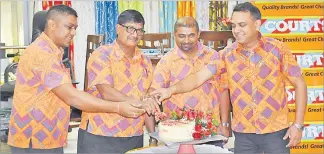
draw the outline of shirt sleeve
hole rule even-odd
[[[144,88],[146,89],[146,93],[147,93],[149,88],[150,88],[153,78],[153,66],[151,61],[149,57],[145,56],[143,57],[145,57],[144,60],[144,65],[142,65],[142,66],[144,70],[143,69]]]
[[[169,64],[166,57],[163,57],[158,63],[155,68],[153,75],[153,79],[152,83],[151,88],[157,89],[158,88],[168,88],[170,85],[170,79]]]
[[[302,74],[301,68],[300,67],[294,57],[290,51],[287,46],[285,46],[282,42],[281,44],[281,51],[280,49],[281,55],[281,63],[280,67],[281,71],[286,78],[290,81],[291,81],[296,78],[301,76]]]
[[[212,72],[212,73],[216,79],[217,83],[217,85],[216,85],[219,92],[221,92],[228,89],[228,80],[227,71],[225,63],[225,57],[224,50],[222,50],[218,52],[215,51],[211,57],[208,64],[206,66],[208,70]]]
[[[88,87],[90,88],[99,84],[103,84],[114,85],[114,81],[111,69],[111,67],[109,59],[109,54],[108,49],[107,49],[103,47],[99,47],[98,49],[93,52],[93,53],[89,58],[87,66]]]
[[[53,54],[50,53],[40,52],[35,51],[34,57],[29,57],[33,59],[32,62],[32,72],[34,76],[32,80],[29,82],[33,82],[33,81],[38,79],[43,88],[50,91],[51,90],[55,88],[64,84],[72,84],[69,69],[65,68],[65,67],[60,59],[59,61]]]

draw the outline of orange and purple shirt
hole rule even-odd
[[[285,80],[292,80],[301,76],[301,70],[292,54],[285,46],[282,42],[271,38],[260,36],[260,40],[258,46],[252,51],[245,51],[242,45],[236,42],[230,45],[220,52],[221,63],[224,63],[225,68],[219,68],[223,72],[221,76],[221,86],[230,88],[230,96],[233,108],[233,112],[232,127],[234,132],[264,134],[278,131],[288,127],[288,115],[287,98],[285,90]],[[211,62],[210,68],[216,65]]]
[[[147,93],[152,81],[152,64],[149,58],[140,52],[138,48],[135,49],[135,54],[133,58],[129,60],[126,58],[124,53],[116,42],[108,45],[104,45],[95,50],[90,57],[87,65],[88,73],[88,87],[87,92],[99,98],[102,98],[96,86],[99,84],[107,84],[124,94],[139,99]],[[95,135],[118,137],[124,137],[139,136],[143,134],[144,115],[137,118],[127,118],[115,113],[91,113],[83,112],[80,128]]]
[[[219,61],[218,53],[214,50],[205,46],[198,42],[198,49],[196,57],[192,58],[189,57],[179,48],[177,46],[166,54],[159,62],[156,67],[154,72],[152,85],[151,87],[155,89],[160,88],[167,88],[177,83],[182,80],[187,76],[193,73],[197,72],[203,68],[211,61]],[[199,87],[191,91],[190,92],[172,95],[170,98],[163,101],[163,111],[170,117],[172,112],[178,109],[182,109],[184,108],[202,111],[205,113],[208,111],[212,111],[219,123],[220,118],[218,97],[220,92],[218,88],[217,77],[213,77],[204,83]]]
[[[59,49],[45,33],[43,33],[28,47],[27,47],[20,59],[17,70],[17,77],[14,92],[12,108],[9,126],[8,144],[15,147],[24,148],[28,148],[31,141],[33,149],[51,149],[65,146],[67,142],[67,138],[70,114],[70,107],[56,96],[51,90],[63,84],[72,84],[69,71],[62,63],[63,49]]]

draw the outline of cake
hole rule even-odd
[[[162,121],[161,121],[158,126],[158,131],[159,137],[162,141],[167,142],[182,142],[189,141],[193,140],[193,134],[195,131],[195,121],[191,121],[182,119],[179,120],[170,119]]]

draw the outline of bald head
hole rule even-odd
[[[72,8],[68,6],[64,5],[57,5],[53,6],[48,10],[46,18],[46,25],[45,29],[47,27],[48,23],[49,20],[53,20],[56,21],[60,19],[62,17],[70,15],[77,17],[78,17],[77,12]]]
[[[193,17],[189,16],[184,16],[186,17],[179,18],[176,22],[174,26],[174,32],[177,32],[177,29],[180,27],[195,28],[196,28],[197,32],[199,32],[199,27],[197,22]]]

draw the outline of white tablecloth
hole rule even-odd
[[[137,150],[129,152],[127,153],[133,153],[131,154],[140,153],[177,153],[179,146],[180,145],[175,145],[177,146],[162,146],[147,148],[141,150]],[[194,145],[194,146],[196,153],[234,153],[229,151],[227,149],[223,149],[220,147],[219,147],[212,145]]]

